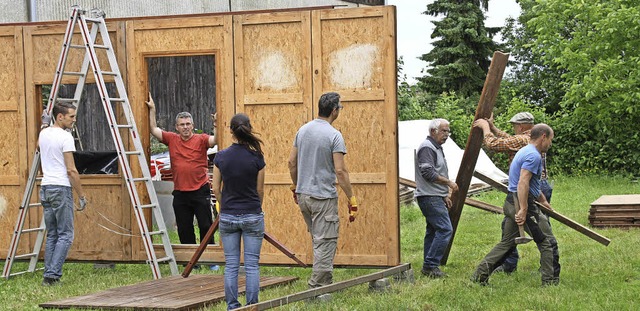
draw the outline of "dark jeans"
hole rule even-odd
[[[211,196],[210,185],[207,183],[199,189],[194,191],[183,191],[175,190],[172,192],[173,196],[173,207],[176,219],[178,234],[181,244],[197,244],[193,224],[194,215],[197,220],[200,233],[200,241],[203,240],[212,223]],[[213,237],[208,243],[214,244]]]
[[[431,196],[421,196],[417,198],[418,204],[426,220],[426,231],[424,239],[424,256],[423,269],[432,269],[439,266],[445,250],[452,235],[452,225],[450,221],[448,210],[446,207],[443,197]]]
[[[518,248],[514,248],[507,258],[506,257],[502,266],[505,272],[510,273],[516,270],[519,258],[519,255],[517,249]],[[541,190],[548,202],[551,202],[552,190],[553,190],[546,179],[541,181]],[[502,229],[502,235],[504,238],[504,232],[505,224],[508,218],[504,217],[501,225]],[[557,256],[558,252],[557,243],[554,238],[554,252]]]

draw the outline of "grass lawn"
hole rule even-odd
[[[552,219],[552,226],[559,243],[562,270],[560,286],[542,288],[538,268],[539,252],[533,242],[519,247],[521,259],[517,272],[510,275],[500,274],[492,276],[488,287],[481,287],[468,280],[479,262],[499,240],[502,216],[488,213],[468,206],[464,208],[448,264],[442,268],[449,275],[446,279],[432,280],[420,275],[422,260],[422,243],[425,227],[424,219],[417,206],[402,206],[401,211],[401,261],[411,263],[416,277],[415,283],[392,283],[391,289],[385,293],[370,292],[365,283],[333,294],[331,302],[298,302],[283,306],[280,310],[553,310],[640,310],[640,229],[595,229],[601,234],[611,239],[611,244],[606,247]],[[66,263],[64,269],[63,286],[41,287],[42,272],[14,277],[9,280],[0,279],[0,310],[37,310],[40,303],[150,280],[151,274],[147,265],[118,264],[115,269],[94,269],[93,264],[79,263]],[[605,194],[640,194],[640,184],[625,178],[607,177],[557,177],[551,206],[561,213],[586,226],[590,203]],[[261,301],[284,296],[307,289],[306,282],[311,270],[299,268],[261,267],[261,274],[272,276],[281,275],[297,276],[301,279],[291,285],[272,288],[261,292]],[[333,280],[340,281],[376,271],[375,269],[336,269]],[[493,190],[476,197],[485,202],[501,206],[505,195]],[[225,303],[219,303],[204,310],[226,310]],[[195,273],[223,273],[204,269]],[[163,275],[169,274],[168,268],[163,265]]]

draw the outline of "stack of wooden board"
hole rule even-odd
[[[595,227],[640,227],[640,195],[603,195],[591,204],[589,219],[591,225]]]

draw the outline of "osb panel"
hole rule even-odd
[[[394,211],[388,211],[383,208],[387,205],[384,184],[371,184],[369,185],[359,185],[355,193],[359,200],[360,208],[355,222],[349,223],[346,197],[340,192],[338,207],[340,226],[336,264],[341,265],[387,265],[387,254],[391,237],[396,234],[394,223],[389,223],[388,218]],[[307,264],[313,264],[313,251],[311,245],[311,239],[298,206],[294,203],[288,185],[267,185],[265,192],[265,200],[263,204],[263,208],[265,215],[265,231],[269,233]],[[264,242],[262,251],[263,257],[261,262],[266,263],[289,263],[288,258],[280,259],[276,262],[268,261],[271,257],[263,255],[271,254],[276,255],[281,253],[268,243]],[[358,257],[360,262],[353,262],[350,258]],[[381,258],[385,258],[383,263]]]
[[[11,242],[13,232],[19,213],[19,207],[23,189],[18,186],[0,186],[0,228],[3,228],[0,231],[0,258],[6,258],[10,242]],[[19,253],[27,253],[29,248],[28,239],[21,239],[19,246]]]
[[[135,44],[137,53],[157,53],[167,51],[183,51],[210,50],[222,47],[224,34],[223,27],[200,27],[198,28],[182,28],[170,29],[148,30],[139,30],[135,31]]]
[[[250,117],[252,125],[255,131],[261,134],[259,137],[264,141],[263,150],[265,157],[265,161],[267,165],[266,170],[267,174],[289,174],[287,160],[292,147],[295,135],[299,127],[306,123],[306,113],[302,105],[272,105],[251,105],[245,106],[245,113]],[[280,120],[285,122],[274,122]]]
[[[384,21],[381,17],[362,18],[341,20],[323,20],[321,25],[322,57],[323,70],[322,75],[322,88],[335,91],[360,89],[367,90],[383,89],[385,67],[384,62],[387,51],[390,47],[385,46],[382,34],[385,28]]]
[[[23,120],[19,120],[20,116],[17,112],[5,111],[7,112],[0,112],[0,124],[3,124],[3,128],[0,131],[0,140],[5,148],[0,148],[0,176],[17,176],[20,172],[20,155],[23,151],[16,150],[19,145],[18,140],[20,133],[24,128],[24,124]],[[15,84],[9,88],[11,89],[15,89]]]
[[[303,63],[304,52],[306,52],[306,45],[304,41],[303,30],[299,22],[292,22],[288,23],[249,25],[244,25],[242,29],[243,44],[244,50],[242,55],[244,63],[245,94],[266,93],[289,93],[302,92],[303,84],[303,75],[308,74]]]
[[[344,102],[343,100],[342,104],[345,108],[340,111],[340,116],[333,122],[333,126],[341,132],[345,140],[347,151],[345,159],[348,168],[351,173],[364,173],[385,172],[387,160],[384,152],[385,148],[384,141],[389,138],[389,133],[385,133],[384,128],[384,123],[385,115],[382,113],[384,102],[380,101],[364,102]]]
[[[31,45],[33,49],[31,53],[32,64],[26,63],[27,67],[33,71],[33,79],[35,84],[51,84],[54,76],[61,52],[61,47],[64,37],[64,33],[54,33],[38,34],[36,30],[31,37],[26,38],[32,40]],[[70,72],[79,72],[86,52],[81,49],[70,49],[68,55],[65,71]],[[104,71],[109,71],[108,61],[106,51],[99,49],[96,53],[100,67]],[[72,38],[73,44],[83,44],[83,40],[80,33],[75,33]],[[117,53],[116,35],[115,30],[109,33],[111,42]],[[66,76],[62,83],[76,83],[70,81],[77,81],[77,77],[70,76]],[[94,80],[90,67],[87,76],[87,83]],[[102,44],[102,40],[99,37],[96,44]],[[105,79],[110,82],[113,78]]]
[[[0,36],[0,68],[4,68],[0,72],[0,89],[4,90],[0,94],[0,103],[10,101],[14,101],[17,96],[16,82],[17,74],[13,71],[16,69],[15,62],[16,55],[15,51],[14,36]],[[16,110],[17,108],[17,102],[16,104]]]
[[[129,235],[140,236],[137,226],[132,229],[127,215],[129,211],[129,204],[123,204],[123,200],[128,202],[129,198],[122,196],[121,185],[92,185],[87,181],[83,181],[83,188],[86,192],[89,204],[83,212],[75,212],[75,239],[69,254],[69,259],[84,260],[126,260],[123,254],[125,241],[130,239]]]

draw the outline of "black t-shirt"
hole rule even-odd
[[[262,212],[260,199],[257,192],[257,180],[258,172],[266,165],[263,156],[249,149],[247,146],[233,143],[230,147],[217,153],[214,159],[214,164],[220,171],[223,184],[221,194],[221,213],[234,215],[247,214],[258,214]]]

